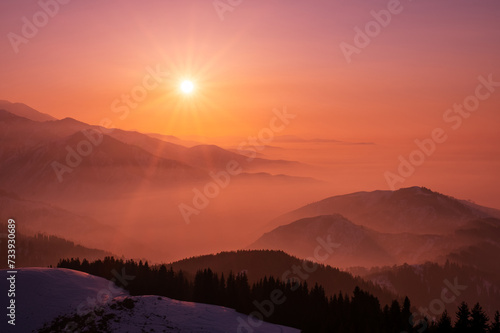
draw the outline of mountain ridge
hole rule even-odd
[[[438,234],[449,233],[451,229],[476,218],[489,217],[488,210],[500,212],[494,209],[477,205],[468,205],[459,200],[425,188],[416,186],[392,191],[387,190],[364,191],[334,196],[306,205],[277,217],[268,224],[266,229],[270,230],[277,226],[290,223],[301,218],[338,213],[358,224],[370,227],[378,231],[389,232],[437,233]]]

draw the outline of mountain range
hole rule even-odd
[[[280,216],[270,223],[281,225],[264,234],[249,246],[250,249],[266,249],[281,250],[301,258],[313,258],[319,239],[328,240],[338,246],[334,247],[323,262],[336,267],[367,267],[408,264],[422,264],[429,261],[443,263],[448,259],[490,271],[499,271],[493,268],[500,257],[500,242],[498,237],[500,230],[500,211],[453,198],[421,187],[414,187],[391,191],[360,192],[346,195],[331,197],[305,206]],[[486,249],[494,251],[487,256],[480,256]]]
[[[251,282],[255,282],[267,276],[286,277],[295,276],[311,285],[318,283],[329,294],[352,291],[356,285],[372,293],[385,303],[396,297],[408,296],[419,306],[425,306],[442,292],[444,281],[459,281],[468,289],[445,307],[452,312],[461,299],[471,303],[479,300],[490,314],[499,307],[500,279],[500,210],[459,199],[419,186],[404,188],[394,191],[380,190],[332,196],[333,184],[300,175],[308,166],[296,161],[258,157],[251,159],[243,152],[214,145],[191,142],[183,147],[184,140],[175,137],[98,127],[70,118],[58,119],[39,112],[23,104],[0,101],[0,210],[18,221],[20,241],[34,251],[40,241],[50,248],[61,248],[61,257],[74,256],[101,258],[112,253],[130,258],[146,258],[152,263],[169,262],[171,267],[194,277],[197,271],[209,268],[218,273],[245,272]],[[172,300],[134,299],[139,306],[172,306]],[[196,208],[191,221],[184,221],[179,211],[180,203]],[[56,261],[53,251],[49,251],[36,259],[43,265]],[[237,174],[229,176],[228,166],[231,162],[239,168]],[[123,316],[108,309],[109,315]],[[221,252],[216,255],[199,254]]]
[[[109,130],[70,118],[56,119],[41,113],[23,104],[3,102],[0,111],[0,189],[15,196],[3,195],[1,203],[8,213],[23,219],[23,227],[33,232],[44,232],[88,245],[106,244],[106,250],[121,254],[132,255],[129,244],[134,244],[134,255],[143,257],[152,252],[158,254],[154,259],[159,260],[171,254],[182,240],[178,235],[185,230],[186,223],[179,209],[180,204],[193,206],[196,199],[195,188],[204,194],[206,186],[219,186],[220,197],[212,202],[200,218],[194,215],[193,219],[226,223],[243,206],[248,195],[255,196],[261,192],[261,183],[272,187],[269,197],[283,196],[295,185],[326,188],[325,184],[312,178],[294,176],[293,171],[300,163],[290,161],[256,158],[249,160],[247,156],[213,145],[199,145],[188,147],[166,141],[167,137],[117,129]],[[151,232],[152,243],[140,246],[130,239],[142,229],[137,222],[139,216],[164,229],[160,232]],[[217,205],[231,206],[236,209],[223,218],[213,209]],[[255,210],[247,215],[248,221],[262,218],[268,211]],[[258,196],[273,212],[282,209],[264,196]],[[200,248],[213,247],[202,240],[206,222],[198,230]],[[226,179],[229,163],[237,172]],[[151,251],[150,247],[159,244],[166,247],[158,251]],[[199,249],[193,248],[192,254],[199,253]],[[240,241],[233,240],[231,247]],[[221,191],[231,182],[227,190]]]

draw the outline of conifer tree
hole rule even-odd
[[[459,307],[457,312],[456,313],[457,320],[456,321],[454,329],[454,332],[459,333],[467,333],[469,332],[470,324],[470,312],[468,306],[466,302],[462,302]]]
[[[490,329],[490,333],[500,333],[500,312],[498,311],[496,311],[494,318],[494,320],[492,324]]]
[[[483,310],[479,303],[476,303],[472,310],[471,311],[471,332],[474,333],[486,333],[489,331],[489,327],[488,323],[489,319],[485,312]]]
[[[442,314],[437,324],[437,331],[440,333],[452,333],[453,331],[452,323],[451,318],[448,314],[449,313],[445,310]]]

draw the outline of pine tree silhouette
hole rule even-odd
[[[476,333],[486,333],[489,331],[489,327],[488,323],[489,319],[485,312],[483,310],[479,303],[476,303],[471,311],[471,332]]]
[[[459,333],[465,333],[469,332],[470,326],[470,312],[468,306],[466,302],[462,302],[460,305],[456,314],[457,319],[455,324],[454,331],[454,332]]]
[[[452,323],[451,318],[448,314],[449,313],[445,310],[442,314],[437,324],[437,332],[442,333],[452,333],[453,331]]]
[[[490,333],[500,333],[500,312],[498,311],[497,310],[494,316],[494,320],[492,324],[490,329]]]

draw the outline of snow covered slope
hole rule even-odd
[[[138,332],[186,332],[195,333],[199,332],[222,333],[230,332],[247,333],[298,333],[299,330],[283,326],[260,322],[253,318],[249,320],[248,316],[236,312],[235,310],[213,305],[179,301],[157,296],[137,296],[133,297],[117,297],[99,312],[96,319],[89,316],[80,317],[76,316],[67,316],[54,322],[44,332],[59,332],[70,322],[75,323],[82,322],[87,324],[75,326],[82,332],[95,332],[90,328],[94,328],[98,331],[107,332],[133,333]]]
[[[0,325],[0,332],[36,332],[46,324],[45,331],[62,332],[64,327],[72,327],[72,331],[86,332],[93,327],[100,332],[215,332],[296,333],[300,330],[261,322],[228,308],[212,305],[178,301],[158,296],[131,296],[104,279],[80,272],[64,269],[40,268],[27,268],[18,270],[16,278],[16,326],[7,325],[7,320],[3,319]],[[7,270],[0,270],[0,287],[2,291],[1,307],[5,310],[7,298],[3,290],[8,291]]]
[[[66,269],[38,268],[23,268],[17,270],[15,288],[16,319],[15,326],[7,324],[6,310],[8,299],[7,292],[10,286],[6,283],[9,275],[6,270],[0,270],[0,282],[2,318],[0,325],[0,332],[18,332],[27,333],[40,327],[48,320],[71,311],[75,311],[80,305],[82,309],[89,306],[88,301],[93,302],[99,296],[101,303],[105,303],[111,295],[115,297],[128,294],[105,279],[84,273]]]

